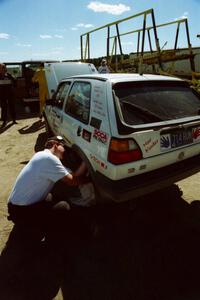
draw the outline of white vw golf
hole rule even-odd
[[[129,200],[167,186],[200,171],[200,96],[185,82],[177,78],[154,75],[124,74],[95,74],[79,75],[66,78],[60,82],[52,98],[47,103],[45,110],[46,127],[49,134],[61,135],[75,156],[85,161],[87,165],[100,199],[112,200],[118,202]]]

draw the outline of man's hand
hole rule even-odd
[[[69,174],[65,176],[60,180],[62,181],[68,185],[71,186],[78,186],[79,184],[78,177],[77,177],[72,174]]]
[[[87,175],[87,171],[88,171],[87,167],[84,161],[82,161],[82,162],[78,168],[75,172],[67,175],[61,179],[63,182],[71,186],[79,186],[80,184],[84,184],[90,182],[91,182],[91,180],[89,176]]]
[[[83,176],[76,176],[73,174],[69,174],[65,176],[61,179],[62,181],[70,186],[79,186],[80,184],[84,184],[92,181],[91,180],[89,177],[90,176],[81,175]]]

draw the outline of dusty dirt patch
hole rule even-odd
[[[10,192],[15,181],[16,177],[20,171],[29,160],[35,152],[37,150],[43,145],[42,142],[46,137],[44,127],[44,123],[39,123],[37,117],[32,117],[34,118],[20,119],[17,124],[11,126],[11,123],[8,123],[7,127],[0,131],[0,141],[1,145],[0,150],[0,173],[1,183],[0,190],[1,188],[0,207],[0,223],[1,239],[5,240],[7,234],[11,228],[11,223],[6,221],[7,211],[7,199]],[[3,246],[2,240],[0,244],[1,251]]]

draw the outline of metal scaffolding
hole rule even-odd
[[[105,25],[85,33],[80,36],[81,52],[81,60],[86,61],[91,60],[90,53],[90,36],[96,32],[103,29],[107,29],[106,44],[106,56],[109,63],[115,71],[133,68],[137,72],[142,73],[146,65],[151,65],[154,72],[162,73],[166,73],[163,67],[163,63],[168,62],[174,62],[180,60],[184,60],[188,59],[190,62],[191,73],[195,71],[194,55],[190,40],[188,22],[187,18],[182,19],[158,25],[156,25],[154,12],[152,8],[137,14]],[[174,48],[169,50],[162,50],[160,47],[157,29],[163,27],[169,26],[172,25],[177,25],[174,43]],[[137,34],[137,40],[135,44],[137,47],[137,51],[127,59],[124,54],[121,41],[122,36],[129,35]],[[120,33],[120,27],[119,25],[130,20],[138,18],[138,17],[142,17],[143,24],[142,28],[122,33]],[[180,29],[180,25],[185,26],[185,30],[187,43],[187,53],[181,53],[178,48],[178,42]],[[151,26],[147,26],[147,19],[148,15],[152,24]],[[111,36],[111,28],[116,30],[116,34]],[[146,40],[149,47],[149,51],[145,51]],[[152,39],[156,48],[154,50],[152,46]]]

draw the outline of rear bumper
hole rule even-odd
[[[101,197],[117,202],[121,202],[130,200],[144,195],[152,192],[166,187],[176,182],[186,178],[200,171],[200,155],[188,159],[159,169],[158,170],[131,177],[121,180],[114,181],[109,179],[103,175],[98,172],[95,173],[94,177],[96,185]]]

